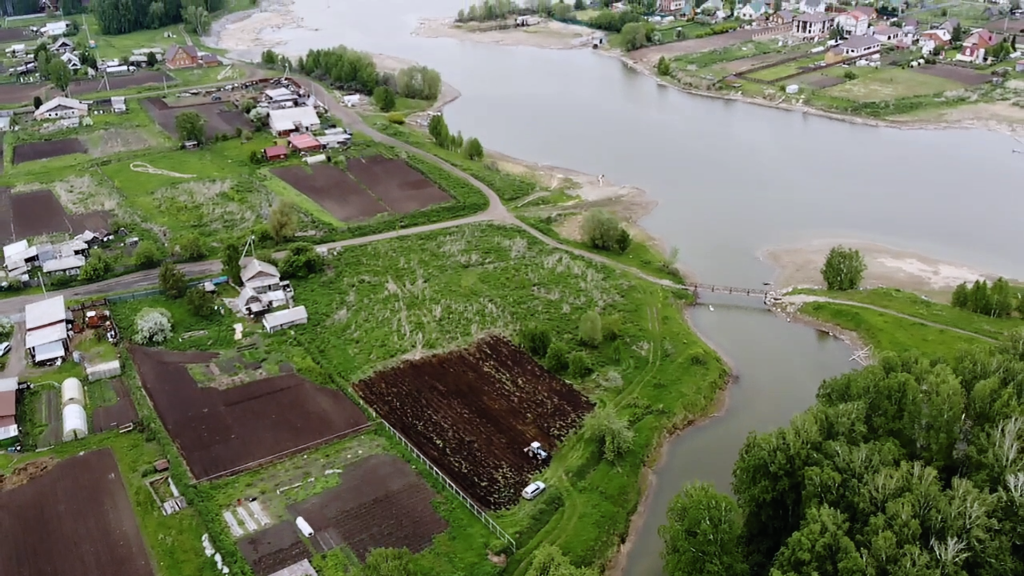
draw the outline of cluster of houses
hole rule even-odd
[[[264,150],[264,156],[269,161],[278,161],[286,158],[291,150],[303,154],[310,154],[329,149],[344,147],[350,143],[352,137],[350,132],[341,128],[328,128],[322,131],[322,122],[318,110],[319,104],[313,96],[299,86],[285,80],[263,91],[258,106],[266,111],[269,129],[275,136],[287,139],[284,143],[269,147]]]
[[[304,306],[292,306],[293,291],[289,282],[281,280],[280,274],[276,267],[268,263],[253,258],[246,263],[241,272],[242,285],[239,296],[234,300],[232,307],[239,313],[247,317],[260,319],[266,330],[271,333],[293,326],[307,323],[308,315]]]
[[[27,240],[22,240],[3,247],[4,265],[8,280],[17,280],[24,283],[30,281],[33,271],[37,270],[45,276],[67,275],[72,276],[78,275],[85,264],[91,249],[113,237],[105,232],[95,233],[87,231],[59,244],[43,243],[30,246]]]

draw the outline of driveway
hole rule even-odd
[[[27,363],[25,345],[25,327],[24,322],[16,322],[14,332],[11,339],[11,349],[8,355],[8,362],[4,370],[0,373],[0,377],[6,378],[19,376],[24,369]]]

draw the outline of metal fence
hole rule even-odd
[[[427,466],[429,470],[449,488],[454,494],[458,496],[475,515],[495,534],[510,546],[512,553],[516,552],[516,542],[474,502],[465,494],[396,430],[381,418],[379,421],[406,447],[420,460]]]
[[[105,297],[107,301],[113,303],[141,299],[159,295],[163,292],[159,289],[150,289],[141,291],[109,296]],[[209,282],[215,285],[223,284],[228,282],[228,276],[217,277],[217,278],[197,280],[189,282],[187,286],[199,286]]]

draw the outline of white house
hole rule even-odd
[[[951,43],[951,35],[946,29],[939,29],[926,31],[920,34],[919,44],[923,54],[927,55],[940,50]]]
[[[50,50],[53,52],[63,54],[68,53],[74,51],[74,43],[69,39],[65,37],[62,37],[50,46]]]
[[[68,52],[61,55],[61,60],[65,62],[65,63],[72,72],[80,70],[82,66],[78,57],[74,53]]]
[[[860,11],[852,11],[837,15],[835,18],[835,25],[842,30],[844,36],[848,37],[864,35],[868,33],[869,23],[869,17]]]
[[[320,120],[315,109],[305,106],[279,109],[269,111],[269,125],[272,131],[278,136],[286,136],[291,133],[297,131],[301,132],[318,130],[320,127]]]
[[[880,25],[873,30],[873,36],[881,42],[895,42],[903,38],[903,33],[902,29],[886,25]]]
[[[55,22],[47,23],[46,25],[39,29],[39,34],[44,37],[63,36],[67,29],[69,24],[67,21],[61,21],[59,22]]]
[[[955,56],[954,60],[978,64],[985,62],[985,57],[986,49],[975,46],[963,46],[962,50]]]
[[[737,17],[744,20],[753,20],[767,12],[767,8],[763,0],[753,0],[739,9],[736,13]]]
[[[675,14],[682,12],[685,8],[687,4],[686,0],[659,0],[658,11],[662,13]]]
[[[300,306],[266,314],[263,318],[263,324],[266,330],[271,333],[297,325],[308,323],[308,315],[304,306]]]
[[[804,38],[821,36],[825,36],[831,31],[834,26],[834,18],[831,14],[821,13],[808,13],[796,16],[793,20],[793,34]]]
[[[872,36],[865,35],[861,36],[855,36],[850,38],[837,46],[836,50],[841,51],[843,57],[848,58],[854,56],[858,56],[879,50],[881,47],[881,41]]]
[[[25,309],[26,337],[26,347],[30,352],[35,363],[49,362],[65,356],[68,349],[67,312],[63,296],[56,297],[26,305]]]
[[[291,290],[290,283],[281,281],[279,272],[274,266],[256,259],[252,259],[243,268],[241,275],[243,286],[236,300],[236,308],[241,312],[247,315],[257,314],[288,303],[288,295]]]
[[[85,265],[86,259],[81,256],[75,255],[64,257],[56,258],[43,263],[42,268],[45,274],[76,276],[81,272],[81,268]]]
[[[826,9],[826,4],[824,0],[801,0],[799,4],[799,10],[806,14],[825,13]]]
[[[35,120],[79,117],[88,116],[88,106],[79,100],[63,97],[56,97],[41,106],[34,114]]]

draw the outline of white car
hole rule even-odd
[[[3,342],[1,343],[0,344],[0,357],[1,357],[5,355],[10,351],[11,347],[11,346],[10,342]]]
[[[546,488],[546,484],[540,481],[536,481],[528,485],[522,492],[522,497],[528,500],[532,500],[542,493]]]

